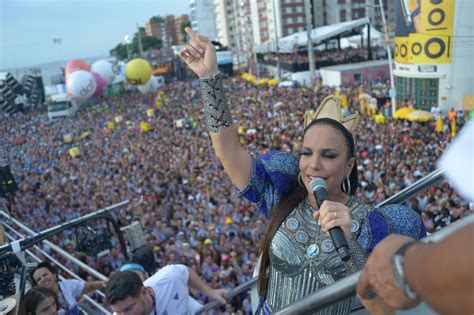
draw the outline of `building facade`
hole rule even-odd
[[[474,64],[471,59],[474,54],[474,45],[466,36],[473,33],[474,23],[470,13],[474,11],[474,2],[470,0],[437,1],[421,0],[419,4],[421,8],[418,12],[415,8],[397,7],[397,21],[394,56],[395,66],[394,71],[396,86],[396,97],[400,106],[404,100],[411,100],[417,108],[428,110],[435,105],[445,112],[452,108],[459,109],[463,108],[469,110],[473,108],[474,92]],[[406,20],[407,15],[411,15],[411,22]]]
[[[162,26],[160,22],[155,20],[149,20],[145,25],[145,31],[147,36],[153,37],[159,39],[163,38],[162,37]]]
[[[255,44],[259,44],[264,43],[270,40],[275,41],[277,37],[280,38],[298,32],[306,30],[305,5],[305,0],[252,0],[253,4],[251,8],[251,17]]]
[[[174,27],[175,31],[174,32],[176,37],[173,40],[173,45],[184,45],[185,43],[185,39],[182,33],[182,26],[187,24],[189,23],[189,19],[188,15],[183,15],[179,16],[176,16],[174,20]]]
[[[217,41],[219,41],[223,46],[227,47],[233,51],[236,52],[237,45],[236,40],[236,20],[234,6],[234,0],[214,0],[214,4],[215,22]]]
[[[202,35],[207,36],[211,40],[216,40],[217,38],[215,23],[215,19],[214,6],[213,0],[189,0],[190,16],[190,20],[192,29]]]
[[[387,23],[393,27],[395,22],[395,1],[390,0],[312,0],[313,12],[313,24],[316,26],[322,26],[359,19],[365,17],[370,17],[376,28],[382,29],[381,9],[380,11],[379,1],[383,3]]]
[[[163,47],[169,48],[174,45],[180,45],[184,44],[183,37],[181,31],[181,25],[188,23],[189,19],[187,15],[176,16],[172,15],[169,15],[165,17],[154,17],[149,20],[145,25],[145,30],[147,35],[162,40]]]

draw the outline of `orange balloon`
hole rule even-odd
[[[80,70],[90,71],[90,68],[88,64],[87,66],[87,63],[81,60],[72,60],[68,62],[66,66],[65,73],[66,77],[70,74],[75,71]]]

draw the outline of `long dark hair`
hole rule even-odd
[[[269,264],[269,251],[272,239],[282,223],[299,203],[307,197],[307,191],[305,187],[298,184],[293,190],[274,207],[266,232],[261,242],[260,250],[261,252],[261,258],[258,282],[258,290],[260,296],[266,296],[267,286],[266,275]],[[336,129],[341,131],[346,141],[347,153],[348,158],[354,157],[355,153],[355,149],[354,141],[351,134],[338,122],[329,119],[313,120],[304,130],[305,135],[308,129],[317,124],[322,124],[331,126]],[[349,178],[351,186],[349,194],[351,195],[355,195],[358,187],[358,179],[357,164],[355,159]]]
[[[56,307],[56,312],[58,309],[58,302],[55,292],[50,289],[42,287],[34,287],[28,291],[22,300],[21,305],[21,314],[30,315],[34,315],[37,313],[37,309],[40,303],[42,303],[45,299],[49,297],[53,297],[55,301]]]

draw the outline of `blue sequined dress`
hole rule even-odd
[[[273,237],[269,252],[269,277],[265,302],[261,304],[263,313],[271,313],[299,300],[317,290],[333,283],[337,280],[362,268],[368,255],[377,243],[390,234],[394,233],[409,236],[417,239],[426,236],[426,231],[419,215],[408,207],[400,205],[391,205],[378,208],[363,203],[352,195],[347,205],[351,216],[351,229],[353,237],[349,242],[351,260],[347,263],[342,263],[330,238],[323,233],[312,216],[314,210],[306,198],[300,202],[284,221]],[[297,178],[299,170],[297,157],[285,152],[275,151],[254,159],[248,185],[240,194],[255,204],[267,219],[272,215],[271,210],[279,201],[290,193],[298,183]],[[352,298],[338,302],[316,314],[350,314]]]

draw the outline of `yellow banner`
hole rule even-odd
[[[395,41],[394,58],[396,62],[403,63],[409,63],[408,60],[408,52],[409,42],[408,37],[395,37]]]
[[[406,64],[446,64],[451,62],[452,48],[452,38],[448,36],[433,36],[421,34],[411,34],[407,37],[395,37],[395,48],[394,55],[395,61]]]
[[[401,0],[397,0],[397,15],[404,19],[399,18],[396,29],[394,58],[396,62],[408,64],[447,64],[451,63],[452,49],[452,42],[455,0],[413,0],[409,1]]]
[[[426,34],[440,35],[453,36],[454,7],[455,0],[449,1],[428,1],[424,0],[421,5],[420,16],[420,26],[421,32],[419,33]]]
[[[408,58],[408,63],[415,64],[447,64],[451,62],[452,48],[452,38],[448,36],[433,36],[421,34],[410,34],[408,42],[409,49]]]

